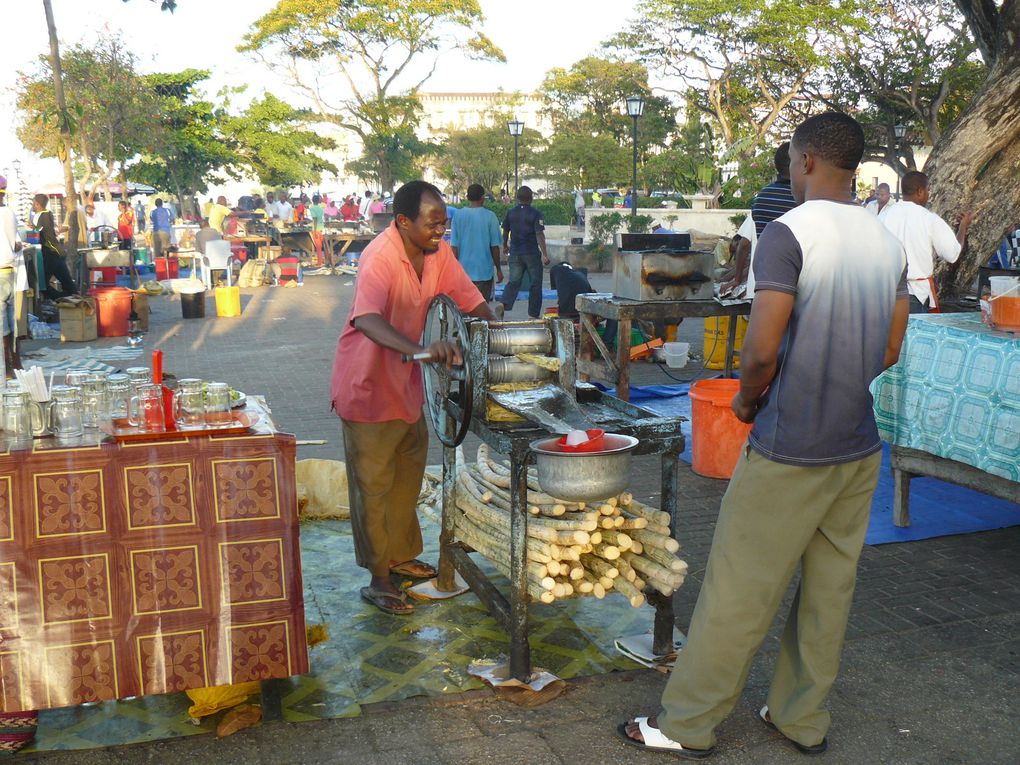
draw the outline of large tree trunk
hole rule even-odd
[[[67,207],[72,213],[76,213],[78,205],[78,197],[75,189],[71,153],[71,138],[70,127],[66,118],[67,109],[62,80],[62,69],[54,17],[50,0],[42,0],[47,24],[50,48],[49,58],[54,82],[55,99],[58,110],[61,138],[60,160],[62,161]],[[68,219],[69,230],[66,241],[66,253],[71,264],[76,263],[79,231],[79,215],[71,214]]]
[[[925,166],[931,191],[930,208],[954,225],[961,212],[971,209],[976,216],[969,233],[966,250],[957,263],[949,267],[941,262],[936,274],[941,288],[950,293],[965,293],[971,288],[979,267],[991,257],[1001,241],[1007,225],[1016,223],[1020,209],[1020,54],[1020,0],[1006,0],[998,14],[998,43],[986,82],[967,109],[935,146]]]

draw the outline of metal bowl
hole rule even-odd
[[[544,438],[531,443],[530,448],[535,453],[539,484],[544,492],[558,499],[576,502],[585,502],[609,498],[625,490],[628,484],[632,453],[639,440],[631,436],[607,433],[605,437],[611,446],[606,450],[594,452],[565,452],[557,450],[556,443],[560,437]]]

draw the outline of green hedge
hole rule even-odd
[[[563,196],[551,199],[536,199],[532,205],[543,214],[546,225],[568,225],[572,223],[574,218],[574,202],[572,197]],[[512,205],[496,201],[484,203],[484,207],[494,212],[501,224]],[[466,203],[457,207],[468,207]]]

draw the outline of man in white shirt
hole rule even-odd
[[[970,211],[962,213],[956,234],[937,214],[926,209],[929,193],[927,175],[918,171],[911,171],[904,175],[902,182],[903,199],[900,203],[885,209],[879,218],[885,226],[904,246],[908,261],[907,284],[910,295],[910,313],[938,312],[939,305],[933,277],[935,254],[948,263],[954,263],[960,256],[973,215]]]
[[[876,190],[876,198],[866,204],[865,209],[874,214],[880,216],[896,202],[891,199],[890,186],[886,183],[880,183]]]
[[[2,324],[4,359],[4,367],[7,374],[11,374],[11,370],[21,368],[21,362],[15,346],[15,301],[18,284],[18,277],[21,266],[23,245],[19,238],[16,215],[12,207],[0,206],[0,320]],[[0,193],[0,205],[3,204],[5,188]]]
[[[279,202],[275,201],[275,193],[271,191],[266,193],[266,201],[264,209],[265,209],[267,222],[269,222],[280,217],[279,214]]]
[[[361,219],[368,219],[369,215],[369,210],[373,200],[373,193],[369,189],[365,194],[359,206],[359,215]]]
[[[293,207],[289,200],[282,196],[277,203],[277,216],[280,220],[282,226],[290,226],[293,222]]]

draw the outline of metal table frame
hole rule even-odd
[[[445,447],[443,454],[443,504],[437,588],[441,591],[454,591],[454,572],[458,571],[510,638],[510,674],[523,682],[531,675],[526,557],[528,515],[527,510],[527,467],[535,460],[528,444],[550,433],[529,423],[489,425],[482,417],[472,416],[469,429],[494,450],[510,457],[511,484],[510,537],[510,590],[507,598],[498,590],[467,554],[471,549],[456,540],[454,515],[457,487],[456,448]],[[678,499],[678,460],[686,442],[680,428],[681,418],[658,417],[627,403],[605,395],[592,386],[580,383],[577,388],[578,403],[599,401],[613,406],[627,422],[611,424],[615,432],[635,436],[640,440],[634,454],[661,454],[661,506],[671,515],[674,536],[679,516]],[[655,609],[653,649],[659,656],[672,651],[674,616],[672,598],[649,589],[645,596]],[[447,404],[449,415],[459,419],[461,409],[451,399]]]
[[[1020,504],[1020,483],[990,473],[958,461],[948,459],[920,450],[895,445],[891,445],[890,458],[894,481],[893,521],[895,526],[908,528],[911,524],[909,505],[910,482],[913,478],[923,476],[932,477],[1002,499]]]
[[[581,294],[577,296],[576,304],[580,317],[580,347],[576,364],[581,380],[588,380],[593,377],[614,382],[619,399],[629,401],[630,373],[630,353],[629,340],[633,321],[663,321],[686,318],[705,318],[719,316],[735,317],[750,314],[751,305],[749,301],[727,305],[715,300],[696,301],[692,300],[654,301],[639,301],[620,298]],[[611,352],[597,332],[594,317],[617,320],[618,324],[616,353]],[[736,332],[736,321],[731,321],[728,329],[724,376],[733,377],[733,360]],[[600,354],[601,360],[595,359],[595,349]]]

